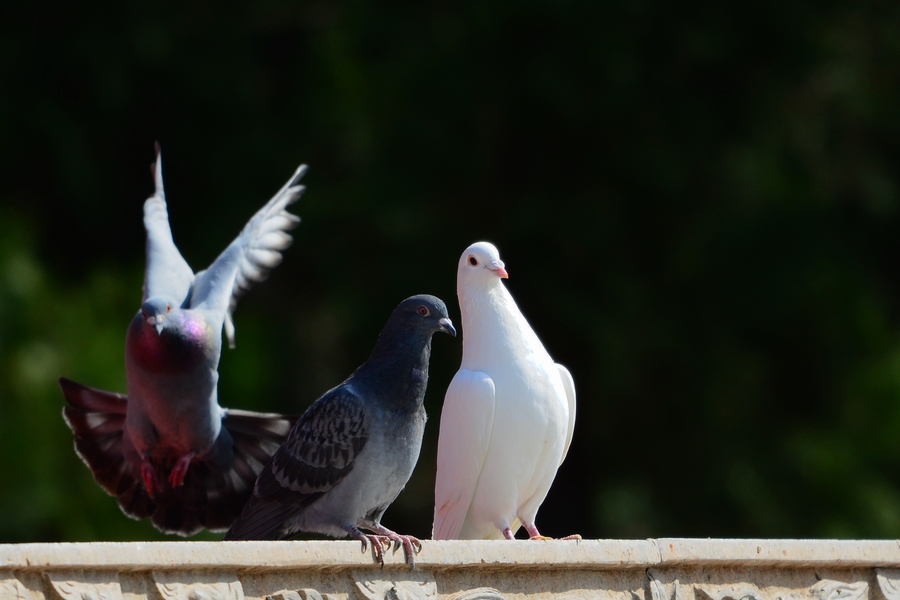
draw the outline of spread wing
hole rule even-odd
[[[454,377],[446,393],[442,411],[438,446],[434,520],[432,536],[435,540],[454,539],[458,536],[471,503],[489,446],[493,424],[495,404],[495,391],[493,381],[483,372],[460,369]]]
[[[565,391],[568,404],[568,424],[566,438],[565,448],[560,460],[560,465],[564,461],[570,446],[573,436],[576,411],[576,396],[573,378],[567,368],[557,363],[560,376],[562,380]]]
[[[173,241],[169,222],[162,177],[161,154],[157,145],[157,156],[153,171],[155,186],[155,193],[144,202],[144,223],[147,234],[146,249],[146,263],[143,296],[144,301],[152,297],[165,296],[182,303],[187,296],[194,278],[194,273],[182,256]]]
[[[270,273],[282,260],[281,252],[291,245],[293,239],[287,232],[299,224],[299,217],[288,212],[285,208],[300,198],[305,188],[298,183],[308,168],[302,164],[277,194],[251,218],[237,238],[221,253],[208,269],[198,274],[191,299],[191,308],[204,309],[216,315],[223,315],[225,331],[230,347],[234,348],[234,328],[231,316],[240,297],[256,283],[264,281]]]
[[[364,447],[368,437],[368,426],[363,408],[365,403],[348,386],[342,385],[328,392],[311,406],[294,426],[285,441],[262,471],[257,479],[253,495],[225,538],[234,540],[263,539],[277,536],[285,522],[335,486],[351,472],[355,459]]]

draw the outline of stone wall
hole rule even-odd
[[[466,600],[493,599],[596,598],[606,600],[900,600],[900,542],[886,541],[725,540],[661,539],[639,540],[424,542],[413,571],[404,563],[402,551],[387,554],[383,568],[354,541],[105,543],[0,545],[0,597],[51,600],[184,600],[417,599]]]

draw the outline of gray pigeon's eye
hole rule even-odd
[[[166,311],[168,314],[171,310],[171,305],[169,304],[168,303],[166,307]]]
[[[473,266],[477,266],[478,265],[478,261],[474,256],[470,256],[468,260],[469,264]]]
[[[420,306],[417,310],[418,314],[424,317],[429,316],[430,312],[427,307],[423,306]]]

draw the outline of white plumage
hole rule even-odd
[[[542,537],[533,523],[571,442],[575,416],[575,393],[573,380],[567,369],[552,360],[500,279],[508,277],[495,245],[479,241],[465,250],[458,264],[457,287],[462,319],[463,341],[463,361],[445,396],[439,433],[433,539],[484,539],[512,537],[522,524],[533,539]]]

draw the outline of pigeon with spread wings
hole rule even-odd
[[[75,435],[75,448],[103,489],[115,497],[126,515],[138,519],[150,517],[159,530],[188,536],[204,528],[223,531],[234,521],[251,492],[256,476],[295,422],[296,417],[224,409],[218,404],[217,387],[223,328],[232,348],[235,332],[231,316],[239,297],[254,283],[263,281],[282,260],[281,252],[293,242],[288,232],[300,219],[285,209],[304,192],[299,182],[307,168],[303,164],[277,194],[251,218],[240,234],[206,270],[195,275],[173,243],[162,180],[161,156],[158,150],[154,170],[155,192],[144,204],[144,224],[147,232],[145,276],[142,305],[127,330],[125,348],[127,396],[89,388],[61,377],[59,384],[68,402],[63,415]]]

